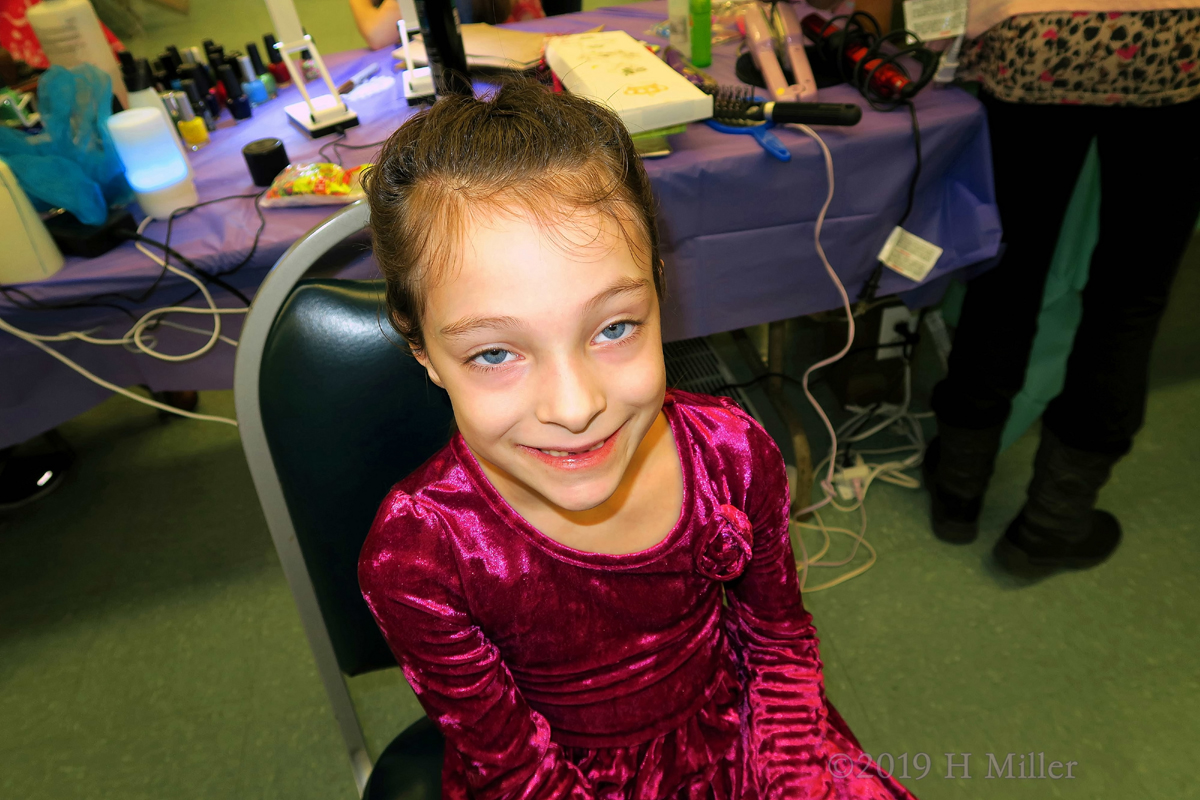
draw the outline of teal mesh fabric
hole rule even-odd
[[[31,134],[0,127],[0,157],[9,165],[25,192],[42,208],[56,207],[68,210],[85,224],[101,224],[106,219],[108,206],[128,204],[132,195],[124,176],[124,170],[108,135],[105,123],[111,114],[112,100],[111,78],[96,67],[86,64],[69,69],[53,65],[39,78],[38,105],[43,127],[42,133]]]

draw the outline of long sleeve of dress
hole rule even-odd
[[[527,705],[498,651],[471,618],[466,607],[456,561],[438,518],[411,496],[397,490],[382,507],[360,559],[359,578],[365,599],[426,713],[441,730],[449,748],[461,756],[462,768],[474,799],[481,800],[589,800],[595,796],[581,772],[564,758],[561,748],[550,740],[550,725]]]
[[[789,532],[789,496],[784,462],[776,445],[756,423],[746,416],[750,429],[749,474],[745,475],[745,511],[753,528],[752,556],[742,576],[725,585],[730,614],[729,626],[746,680],[748,717],[744,737],[760,795],[765,800],[795,800],[833,796],[825,741],[829,730],[817,639],[810,615],[802,606]]]

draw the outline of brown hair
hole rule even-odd
[[[385,142],[376,165],[364,176],[364,187],[371,210],[371,229],[375,255],[385,279],[389,321],[415,351],[425,348],[421,328],[428,280],[456,258],[455,248],[469,219],[482,208],[499,214],[515,207],[533,216],[547,231],[579,211],[595,211],[617,222],[633,253],[648,256],[659,299],[664,291],[651,185],[626,129],[614,113],[582,97],[553,93],[529,79],[507,81],[488,96],[448,95],[406,121]]]

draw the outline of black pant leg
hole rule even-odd
[[[1000,264],[970,282],[950,358],[949,374],[935,389],[932,404],[941,423],[961,428],[982,429],[1004,424],[1013,398],[1023,385],[1049,267],[1067,206],[1095,131],[1093,109],[1079,106],[1015,104],[986,97],[997,197],[1006,248]]]
[[[1200,101],[1153,108],[1105,108],[1099,138],[1101,165],[1101,218],[1100,233],[1083,296],[1083,313],[1069,362],[1063,391],[1047,409],[1043,420],[1066,445],[1092,452],[1121,455],[1127,452],[1144,419],[1150,354],[1178,264],[1194,230],[1200,208]]]

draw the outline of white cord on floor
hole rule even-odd
[[[134,346],[136,350],[157,359],[170,362],[181,362],[198,358],[207,353],[220,341],[236,347],[237,341],[221,334],[221,314],[246,314],[249,308],[219,308],[203,282],[188,272],[167,263],[149,250],[139,241],[135,241],[135,247],[157,264],[193,283],[204,297],[208,307],[170,306],[153,309],[143,314],[123,336],[113,339],[94,337],[90,331],[71,331],[50,335],[37,334],[19,329],[0,318],[0,329],[34,345],[89,380],[109,390],[164,411],[193,419],[238,425],[235,419],[190,412],[144,397],[99,378],[68,357],[49,347],[46,343],[76,340],[103,346]],[[156,338],[146,333],[147,329],[157,324],[208,336],[206,343],[194,351],[178,355],[169,355],[155,350]],[[175,313],[211,315],[214,323],[211,331],[168,321],[159,317]],[[137,228],[137,234],[141,235],[152,219],[147,216]]]
[[[848,321],[847,341],[837,353],[810,366],[802,375],[802,387],[806,397],[825,425],[832,441],[831,452],[836,452],[837,435],[831,422],[809,389],[809,378],[814,371],[834,363],[844,357],[852,347],[855,333],[855,322],[848,295],[843,284],[829,262],[820,240],[823,224],[834,195],[835,183],[833,162],[829,149],[820,136],[807,125],[793,125],[817,142],[822,151],[827,174],[828,192],[817,218],[814,228],[815,248],[826,271],[839,293]],[[827,475],[820,483],[826,495],[824,499],[796,512],[797,517],[817,510],[830,502],[834,493],[833,482],[834,468],[831,460]]]
[[[793,125],[818,143],[824,158],[828,181],[828,193],[817,218],[814,230],[815,248],[827,273],[838,291],[847,323],[847,341],[837,353],[812,365],[804,372],[801,383],[805,396],[825,425],[831,440],[829,454],[815,468],[814,475],[826,469],[825,475],[819,482],[824,498],[794,513],[793,520],[799,529],[798,542],[801,556],[797,563],[801,591],[810,593],[830,588],[860,575],[872,567],[877,559],[877,552],[866,539],[867,515],[864,503],[867,491],[875,479],[913,488],[919,487],[919,482],[903,471],[919,465],[924,455],[925,443],[919,419],[930,415],[910,413],[911,387],[911,366],[905,361],[904,398],[899,406],[883,404],[871,408],[847,407],[854,415],[836,429],[810,390],[809,380],[812,373],[841,359],[851,350],[855,336],[855,316],[846,290],[827,258],[820,240],[821,231],[834,194],[834,169],[830,151],[819,135],[806,125]],[[836,503],[837,490],[834,485],[839,452],[839,436],[846,447],[895,426],[910,438],[910,445],[879,450],[858,450],[859,455],[886,455],[914,450],[907,458],[876,464],[860,463],[853,477],[842,476],[855,501],[850,507]],[[807,587],[808,570],[815,567],[828,568],[843,567],[853,562],[861,546],[869,552],[867,561],[831,580],[814,587]],[[860,511],[861,525],[858,531],[826,525],[818,510],[828,505],[842,512]],[[831,532],[851,537],[853,545],[847,558],[836,561],[822,561],[831,546]],[[824,537],[823,546],[810,558],[803,536],[805,530],[818,530]],[[817,524],[801,522],[800,518],[812,512]],[[870,425],[876,415],[884,418]]]

